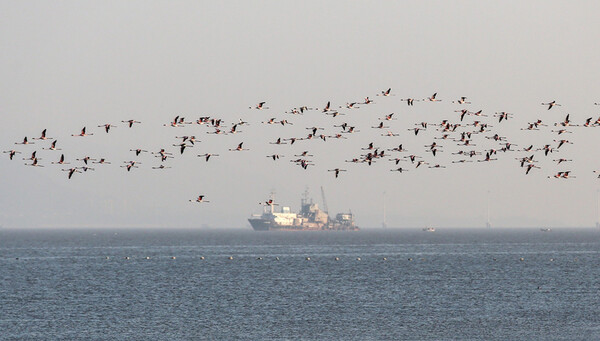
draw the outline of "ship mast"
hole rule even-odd
[[[307,203],[308,205],[309,191],[308,186],[306,186],[301,201],[301,210]]]
[[[271,199],[274,204],[275,202],[275,191],[273,190],[271,190],[270,196],[270,200]],[[273,214],[274,212],[274,205],[272,204],[273,205],[268,205],[270,208],[270,213]]]
[[[327,203],[323,186],[321,186],[321,192],[323,203],[323,207],[324,211],[327,215],[327,224],[329,227],[330,219],[328,210],[328,206]]]

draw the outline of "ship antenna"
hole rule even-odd
[[[304,206],[306,203],[307,205],[309,193],[308,186],[307,187],[306,185],[305,190],[303,194],[302,201],[301,205]]]

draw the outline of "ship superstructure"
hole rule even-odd
[[[275,230],[296,231],[311,230],[315,231],[330,230],[347,230],[352,231],[360,229],[354,224],[354,217],[352,213],[338,213],[335,218],[331,218],[327,212],[320,209],[318,205],[308,198],[307,192],[301,200],[301,209],[299,213],[292,212],[291,208],[286,206],[278,207],[274,203],[264,205],[262,215],[254,215],[248,220],[252,227],[256,231],[271,231]]]

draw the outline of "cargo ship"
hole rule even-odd
[[[263,206],[263,213],[259,215],[254,215],[248,220],[252,227],[256,231],[354,231],[359,230],[354,221],[354,217],[352,213],[338,213],[334,219],[329,216],[328,212],[320,209],[318,205],[308,198],[307,191],[301,201],[301,209],[299,213],[292,212],[291,208],[286,206],[282,206],[277,213],[275,206],[279,206],[271,201],[270,205],[266,202]]]

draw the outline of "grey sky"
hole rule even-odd
[[[350,1],[162,2],[158,1],[36,2],[6,1],[0,2],[0,148],[24,151],[12,162],[4,153],[0,159],[0,224],[13,227],[62,226],[181,226],[246,227],[249,214],[260,212],[259,204],[275,189],[278,201],[298,209],[300,195],[308,185],[315,200],[320,202],[319,185],[325,188],[331,213],[352,209],[361,228],[381,225],[382,193],[387,192],[388,226],[482,226],[485,222],[486,192],[491,191],[492,223],[497,226],[591,226],[597,217],[595,207],[598,182],[591,170],[600,169],[596,147],[600,128],[574,128],[568,139],[575,143],[539,163],[542,169],[526,176],[514,159],[527,153],[500,154],[498,162],[452,165],[445,169],[412,169],[403,175],[390,172],[394,165],[382,160],[370,167],[343,162],[361,154],[368,141],[387,149],[401,144],[432,162],[449,165],[456,157],[449,154],[461,147],[444,141],[446,151],[434,159],[422,147],[441,134],[430,129],[416,137],[406,130],[418,122],[459,121],[452,100],[465,95],[473,102],[468,108],[490,114],[500,110],[515,114],[514,119],[491,128],[515,144],[540,146],[558,138],[548,130],[532,132],[518,130],[538,118],[553,124],[569,113],[575,124],[600,115],[598,86],[600,51],[597,46],[600,6],[597,2],[525,1],[424,1],[378,2]],[[95,173],[77,174],[70,180],[54,164],[61,152],[40,150],[49,143],[15,146],[24,136],[35,137],[46,127],[70,162],[85,155],[108,158],[114,164],[96,167]],[[137,158],[144,164],[129,173],[117,166],[135,157],[129,150],[138,147],[154,151],[177,143],[176,135],[195,135],[203,142],[166,164],[173,169],[151,170],[161,162],[145,154]],[[191,120],[203,116],[220,117],[229,125],[241,118],[252,123],[239,134],[228,136],[207,135],[207,127],[163,128],[176,114]],[[305,136],[309,126],[325,127],[328,134],[339,131],[331,126],[347,121],[362,131],[345,140],[301,141],[292,146],[269,145],[278,137]],[[376,103],[334,118],[313,111],[303,116],[284,115],[284,111],[302,105],[321,107],[329,100],[336,106],[360,100],[369,95]],[[379,123],[378,118],[392,111],[398,116],[389,129],[402,135],[394,138],[378,136],[383,132],[369,127]],[[289,162],[291,156],[305,149],[315,154],[315,167],[303,170]],[[411,109],[399,100],[407,97],[424,98],[437,91],[441,103],[417,103]],[[37,149],[45,168],[25,167],[22,160]],[[578,178],[564,181],[545,178],[559,170],[571,170]],[[294,126],[267,126],[259,123],[271,117],[290,120]],[[212,203],[198,206],[187,202],[202,192]],[[575,159],[569,166],[557,167],[550,160],[561,156]],[[207,151],[222,155],[207,163],[195,156]],[[107,135],[95,126],[109,122],[120,125]],[[96,135],[84,138],[70,137],[85,126]],[[119,121],[131,118],[144,122],[130,130]],[[326,170],[337,167],[350,170],[336,179]],[[250,151],[246,153],[227,152],[241,141]],[[390,86],[395,97],[380,98],[374,95]],[[263,100],[271,109],[260,111],[247,108]],[[540,103],[554,100],[563,105],[548,111]],[[276,152],[287,157],[275,163],[264,156]],[[481,146],[494,146],[478,136]]]

